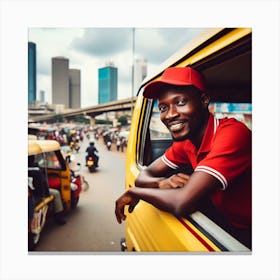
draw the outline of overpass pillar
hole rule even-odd
[[[95,117],[92,117],[91,115],[90,120],[90,126],[94,127],[95,125]]]

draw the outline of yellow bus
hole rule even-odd
[[[164,153],[167,147],[171,146],[172,140],[168,132],[159,120],[159,113],[155,101],[143,98],[142,93],[144,86],[148,83],[159,78],[167,67],[180,67],[191,66],[201,72],[207,80],[208,90],[211,100],[210,111],[218,117],[227,115],[231,115],[244,122],[251,129],[251,120],[252,90],[251,82],[252,64],[252,30],[248,28],[211,28],[201,34],[172,56],[158,68],[158,71],[144,80],[137,94],[137,99],[135,104],[127,150],[126,169],[126,190],[135,186],[135,179],[142,169]],[[126,237],[121,241],[122,250],[144,252],[217,252],[221,251],[238,252],[250,252],[252,251],[224,230],[211,218],[204,213],[198,211],[185,218],[178,218],[166,212],[162,211],[141,200],[132,213],[127,215],[126,222]]]

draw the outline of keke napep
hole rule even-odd
[[[173,55],[159,67],[155,73],[144,80],[138,91],[132,120],[127,149],[126,168],[126,190],[135,187],[135,180],[139,173],[143,169],[156,159],[163,155],[164,151],[172,144],[172,136],[159,120],[159,113],[157,100],[143,98],[143,90],[147,84],[160,78],[165,70],[170,67],[185,67],[189,66],[200,71],[207,80],[209,94],[211,99],[210,110],[216,117],[233,116],[244,122],[251,129],[251,106],[252,100],[251,96],[252,38],[252,30],[248,28],[209,28]],[[250,249],[230,234],[216,222],[214,218],[209,216],[204,212],[197,211],[187,217],[176,217],[166,212],[160,210],[145,201],[140,200],[132,213],[126,215],[126,236],[121,242],[121,250],[145,252],[211,252],[215,251],[244,252],[250,252]]]
[[[76,208],[78,203],[83,179],[82,176],[75,176],[62,154],[60,144],[54,140],[29,140],[28,143],[28,246],[29,250],[33,250],[35,246],[39,241],[41,233],[48,219],[54,215],[54,196],[50,192],[50,188],[54,188],[60,192],[61,199],[63,206],[63,211],[66,211],[72,208]]]

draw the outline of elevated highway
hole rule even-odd
[[[134,98],[129,98],[110,102],[97,105],[88,107],[70,110],[60,113],[60,115],[66,119],[71,119],[79,115],[85,115],[90,117],[94,119],[95,116],[108,112],[117,111],[126,111],[131,110],[135,103],[136,99],[136,97],[132,97]],[[39,115],[35,116],[29,115],[29,120],[28,118],[29,123],[34,122],[38,122],[51,120],[53,117],[57,115],[57,113],[48,113],[50,114]]]

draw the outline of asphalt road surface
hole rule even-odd
[[[125,229],[124,224],[118,224],[115,218],[114,212],[115,200],[124,192],[125,182],[125,152],[117,151],[115,145],[112,146],[112,150],[108,151],[104,145],[102,138],[95,142],[100,157],[99,166],[96,172],[90,174],[85,165],[85,151],[89,141],[85,138],[81,146],[79,153],[73,153],[77,161],[81,163],[81,168],[79,172],[84,175],[90,186],[88,190],[81,192],[80,200],[77,208],[68,212],[66,216],[67,223],[64,225],[58,225],[51,221],[48,223],[40,237],[40,241],[33,253],[42,252],[86,252],[90,253],[99,252],[121,252],[120,242],[121,238],[125,236]]]

